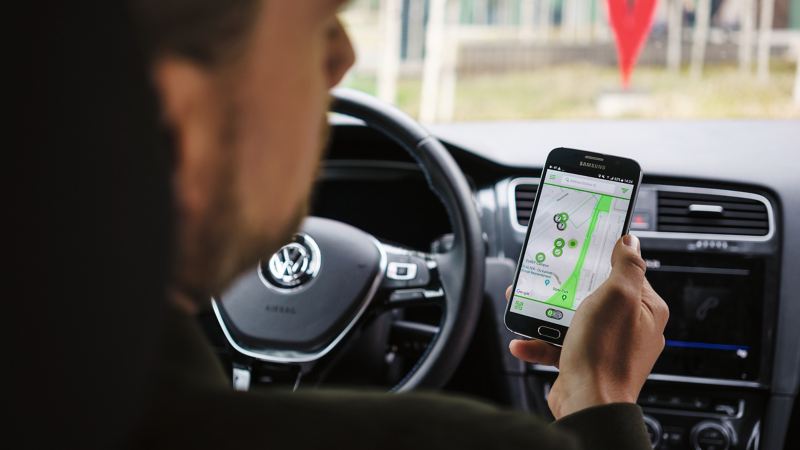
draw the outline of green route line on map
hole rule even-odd
[[[563,283],[558,291],[545,302],[546,303],[566,308],[573,309],[574,299],[578,281],[589,247],[600,213],[604,212],[608,213],[610,209],[613,196],[594,193],[601,196],[594,209],[588,229],[577,262],[573,271],[565,283]],[[566,298],[562,297],[566,294]]]

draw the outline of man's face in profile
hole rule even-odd
[[[181,289],[200,294],[211,294],[220,290],[243,270],[274,251],[294,233],[303,217],[326,139],[329,90],[339,82],[354,60],[352,47],[336,15],[342,0],[261,0],[236,56],[213,67],[204,67],[180,58],[167,56],[156,61],[154,75],[162,97],[166,119],[174,131],[177,160],[175,187],[178,212],[177,285]]]

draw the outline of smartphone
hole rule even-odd
[[[549,153],[543,171],[515,276],[511,295],[505,314],[505,324],[509,330],[524,337],[540,339],[556,345],[562,345],[573,316],[583,300],[607,279],[611,270],[611,254],[618,239],[628,231],[642,173],[639,164],[631,159],[574,149],[558,148]]]

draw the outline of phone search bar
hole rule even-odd
[[[567,187],[573,187],[579,189],[589,190],[595,192],[616,195],[616,186],[611,182],[584,177],[579,177],[566,175],[561,179],[561,184]]]

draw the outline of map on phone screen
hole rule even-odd
[[[608,278],[611,270],[610,257],[616,242],[622,234],[634,185],[579,175],[549,169],[540,185],[540,197],[522,262],[511,311],[534,317],[542,317],[543,313],[548,317],[559,319],[561,323],[569,324],[573,315],[583,300]]]

